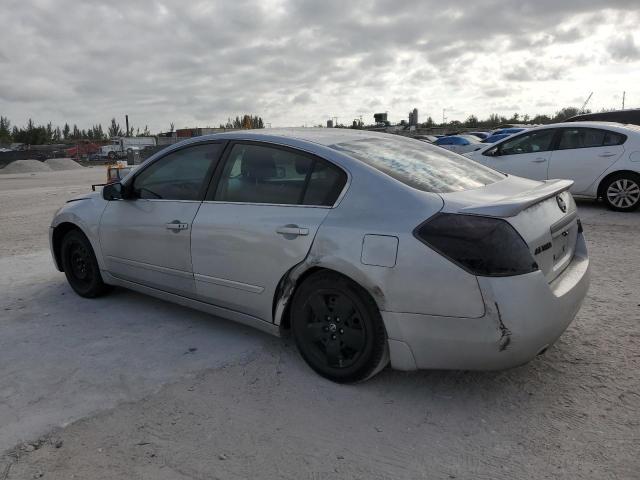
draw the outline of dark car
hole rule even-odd
[[[627,110],[621,110],[605,112],[584,114],[575,116],[564,121],[568,122],[591,121],[599,121],[614,122],[624,124],[631,124],[640,125],[640,109],[631,109]]]

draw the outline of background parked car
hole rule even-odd
[[[640,125],[640,109],[629,109],[627,110],[621,110],[605,112],[593,113],[578,115],[570,118],[565,121],[569,122],[596,121],[617,122],[615,123]]]
[[[482,143],[488,143],[490,144],[498,142],[498,141],[508,137],[512,135],[513,134],[507,133],[503,133],[499,134],[493,134],[486,138],[486,139],[482,140]]]
[[[439,137],[434,135],[417,135],[412,138],[430,143],[434,143]]]
[[[513,127],[509,128],[505,128],[494,130],[491,135],[500,134],[513,134],[521,132],[528,129],[522,127]]]
[[[492,134],[489,132],[468,132],[464,135],[471,135],[476,137],[480,139],[481,140],[483,140],[489,137]]]
[[[483,146],[480,140],[476,137],[464,135],[457,135],[453,136],[447,136],[438,138],[433,144],[457,153],[464,153],[473,151],[479,149]]]
[[[640,127],[600,122],[583,122],[579,124],[567,122],[534,128],[479,150],[468,153],[467,157],[506,173],[538,180],[561,178],[575,181],[570,191],[576,195],[594,198],[602,198],[611,209],[622,211],[634,210],[640,206]]]

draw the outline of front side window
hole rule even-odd
[[[547,130],[534,131],[518,136],[499,145],[498,148],[500,155],[512,155],[521,154],[542,152],[550,150],[555,130],[551,129]]]
[[[205,181],[209,170],[215,166],[223,145],[214,143],[189,147],[170,153],[143,170],[134,180],[133,189],[135,197],[143,199],[189,200],[201,200]]]
[[[249,144],[235,144],[226,161],[213,199],[217,201],[290,205],[313,205],[332,206],[346,183],[346,174],[336,167],[323,160],[290,150],[263,145]]]
[[[383,138],[370,137],[331,145],[334,149],[363,162],[399,181],[419,190],[436,193],[444,193],[479,188],[499,181],[505,178],[503,174],[459,155],[440,148],[436,148],[418,141],[398,136],[387,135]]]

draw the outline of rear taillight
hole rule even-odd
[[[439,213],[416,228],[414,234],[419,240],[471,273],[480,276],[507,276],[524,274],[536,271],[538,267],[529,250],[526,243],[514,228],[505,220],[494,218],[469,215]]]

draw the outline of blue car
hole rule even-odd
[[[490,136],[483,140],[482,139],[482,143],[496,143],[496,142],[512,135],[511,133],[503,133],[499,134],[494,134]]]
[[[480,141],[477,137],[464,135],[452,135],[438,138],[433,144],[458,153],[464,153],[476,150],[481,147]]]
[[[506,128],[495,130],[492,134],[492,135],[501,134],[513,134],[526,130],[526,128],[514,127],[510,128]]]
[[[466,135],[472,135],[479,138],[481,140],[483,140],[491,136],[491,133],[486,132],[482,132],[478,131],[479,132],[467,132]]]

